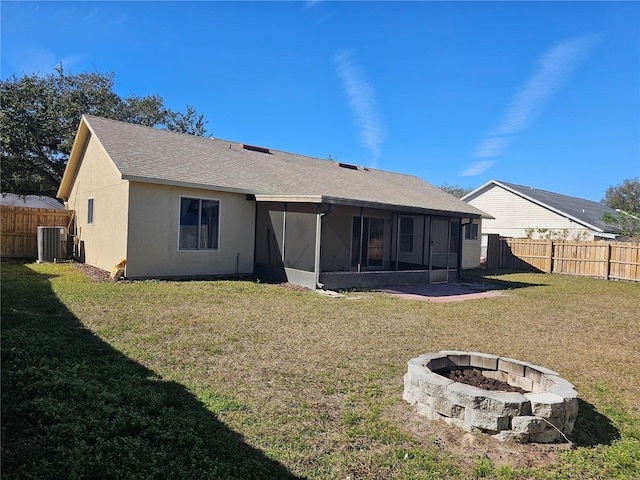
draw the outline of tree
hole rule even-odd
[[[605,198],[600,202],[619,211],[615,215],[607,213],[603,217],[603,221],[613,227],[624,239],[635,241],[640,240],[640,181],[638,177],[624,180],[622,184],[615,186],[610,186],[605,193]]]
[[[188,106],[185,113],[173,111],[165,106],[163,98],[158,95],[121,97],[114,92],[114,73],[87,72],[75,75],[65,71],[60,65],[54,72],[43,77],[36,75],[28,75],[18,78],[14,75],[5,80],[0,80],[0,141],[2,168],[1,191],[22,194],[35,194],[55,196],[68,159],[82,114],[88,114],[202,136],[206,135],[206,120],[194,107]]]
[[[610,186],[605,193],[605,198],[600,202],[614,209],[630,213],[636,212],[636,214],[640,212],[640,181],[638,177],[624,180],[622,184],[615,186]]]
[[[458,185],[450,185],[445,183],[437,187],[440,189],[457,197],[457,198],[461,198],[474,190],[471,188],[465,188]]]

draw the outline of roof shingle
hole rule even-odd
[[[125,180],[193,186],[252,194],[288,196],[305,196],[314,195],[349,201],[387,205],[434,212],[445,212],[481,216],[483,212],[417,177],[375,169],[360,169],[342,168],[336,162],[275,150],[266,153],[243,148],[243,144],[226,140],[208,138],[173,132],[86,115],[84,120],[103,146]]]

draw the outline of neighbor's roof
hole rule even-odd
[[[532,202],[596,231],[606,233],[616,233],[611,225],[604,222],[602,217],[607,213],[617,216],[616,210],[597,202],[520,185],[495,180],[491,180],[461,198],[465,201],[471,200],[494,186],[500,187]]]
[[[173,132],[91,116],[83,116],[69,161],[58,194],[59,198],[68,198],[89,135],[95,135],[125,180],[160,184],[184,186],[256,195],[257,200],[311,201],[370,206],[398,207],[406,210],[437,213],[441,212],[474,217],[488,216],[476,208],[414,176],[346,165],[331,161],[270,149],[265,149],[226,140],[208,138]]]
[[[34,208],[59,209],[64,209],[64,206],[57,200],[48,196],[34,195],[24,195],[9,193],[2,193],[0,196],[0,205]]]

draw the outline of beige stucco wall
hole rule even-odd
[[[128,252],[126,276],[130,278],[210,276],[244,274],[253,273],[254,252],[255,203],[246,199],[246,195],[242,194],[131,182],[129,199]],[[216,200],[220,200],[219,239],[219,250],[178,250],[180,202],[180,196]]]
[[[479,224],[478,231],[478,238],[474,240],[468,240],[464,238],[464,228],[463,231],[463,242],[462,269],[472,269],[480,267],[481,249],[481,232],[483,228],[483,221],[477,219],[472,222]]]
[[[85,263],[110,271],[114,265],[127,256],[127,222],[128,182],[122,180],[119,172],[95,137],[90,136],[67,203],[67,208],[76,212],[77,232]],[[87,224],[88,198],[94,198],[94,224]]]

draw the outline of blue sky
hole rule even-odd
[[[207,117],[209,131],[214,137],[366,166],[415,175],[435,185],[447,184],[473,188],[495,179],[599,201],[608,187],[640,175],[640,2],[330,2],[63,2],[1,2],[1,76],[50,73],[59,62],[74,74],[89,70],[115,73],[116,90],[121,96],[160,94],[171,108],[181,110],[191,104]]]

